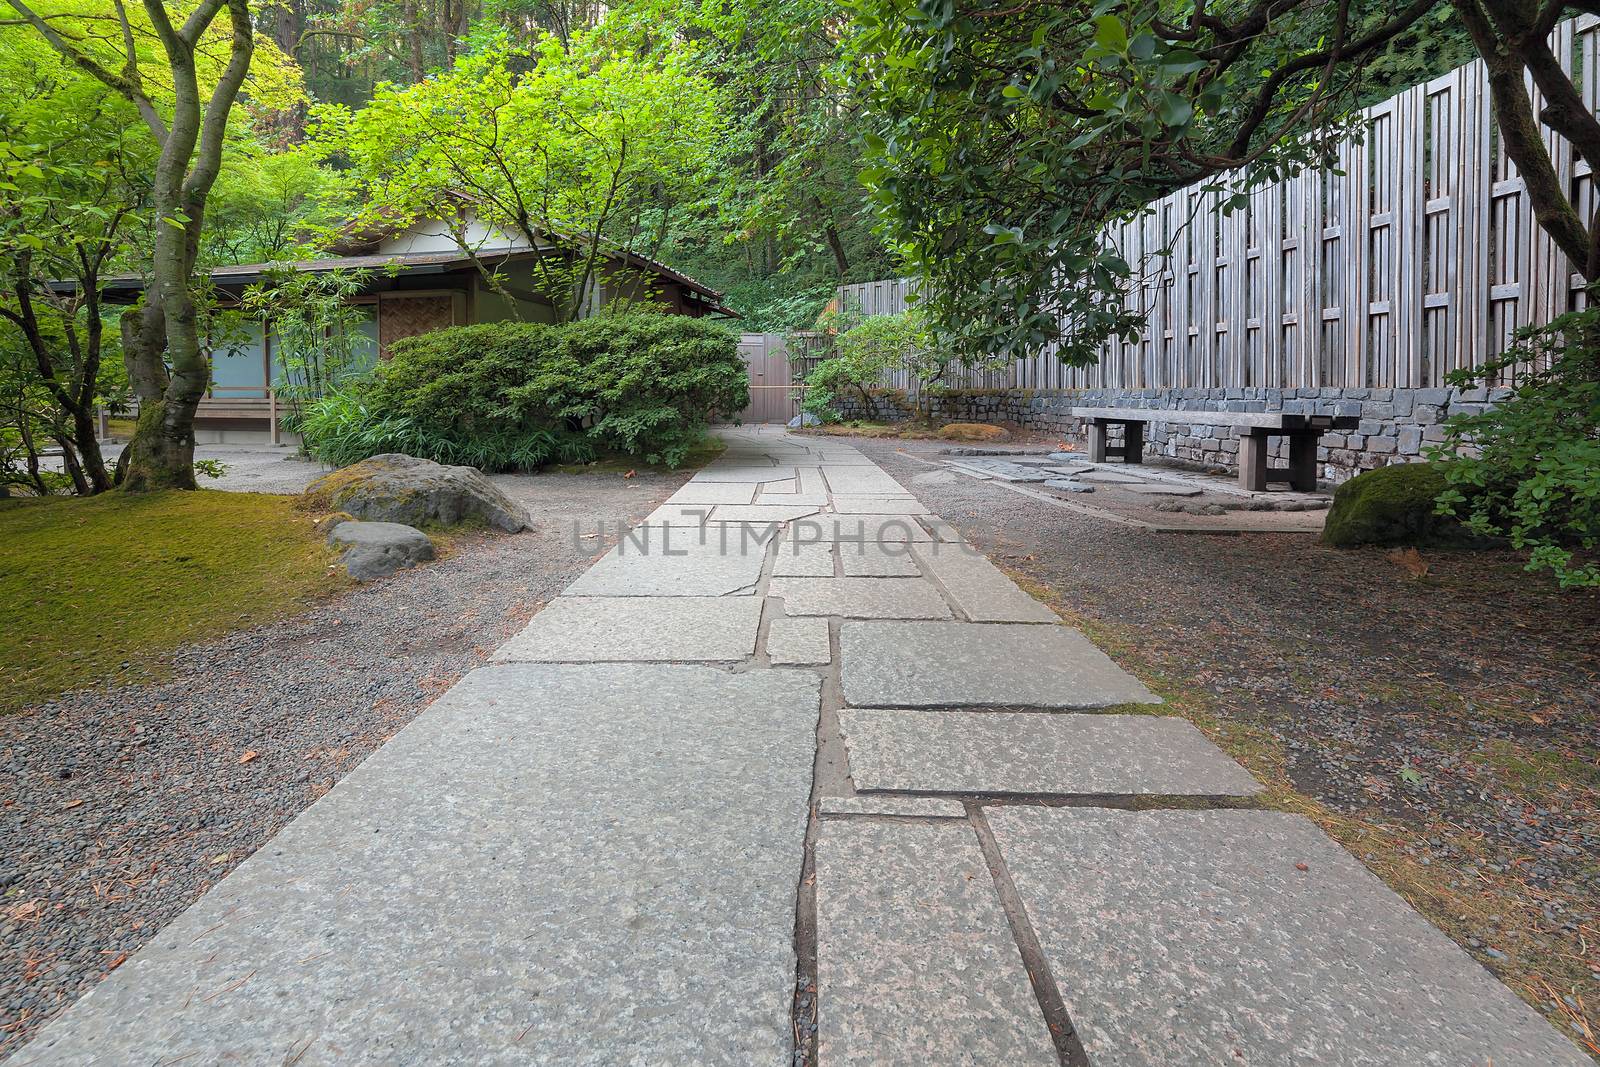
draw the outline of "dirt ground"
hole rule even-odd
[[[1512,552],[1430,552],[1406,562],[1376,550],[1334,551],[1308,533],[1255,533],[1221,536],[1130,528],[955,473],[935,462],[941,443],[858,439],[855,443],[1028,587],[1086,631],[1267,784],[1267,804],[1311,815],[1396,890],[1600,1060],[1600,593],[1560,593],[1547,578],[1526,573]]]

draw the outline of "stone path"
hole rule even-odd
[[[1161,715],[1154,695],[963,543],[959,534],[848,444],[750,429],[728,433],[729,447],[517,635],[23,1050],[18,1063],[996,1064],[1585,1064],[1585,1056],[1304,818],[1260,809],[1258,784],[1186,722]]]

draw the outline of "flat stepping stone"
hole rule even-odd
[[[926,797],[887,796],[880,794],[865,794],[851,797],[823,796],[819,801],[819,814],[826,816],[874,815],[881,816],[966,819],[965,807],[957,800]]]
[[[1593,1067],[1588,1057],[1307,819],[1268,811],[1119,811],[1021,806],[988,809],[987,815],[1090,1062],[1097,1067],[1210,1067],[1217,1064],[1492,1064],[1496,1067]]]
[[[759,597],[592,597],[564,596],[555,598],[491,658],[496,661],[563,662],[741,661],[754,654],[763,604]]]
[[[787,665],[794,666],[823,665],[830,663],[832,658],[828,622],[821,618],[776,618],[769,623],[766,648],[771,664],[781,666]]]
[[[1185,719],[1164,716],[855,709],[839,712],[854,784],[860,790],[979,794],[1069,795],[1248,796],[1260,792],[1260,785]]]
[[[834,616],[863,619],[950,619],[949,609],[936,587],[923,580],[896,578],[772,578],[767,595],[783,599],[786,613],[792,616]]]
[[[797,541],[866,542],[930,542],[939,539],[919,522],[919,516],[907,515],[820,515],[799,520],[791,524],[788,534]]]
[[[665,527],[643,527],[631,532],[568,588],[563,595],[639,597],[692,596],[716,596],[754,593],[765,561],[767,536],[753,526],[709,526],[699,532]]]
[[[783,481],[792,481],[796,478],[794,466],[751,466],[715,466],[706,468],[695,474],[691,479],[691,483],[747,483],[753,485]]]
[[[910,515],[929,514],[928,508],[910,494],[845,494],[835,493],[832,498],[833,510],[840,515],[858,514],[881,515],[901,514]]]
[[[1097,483],[1121,485],[1126,484],[1144,484],[1144,480],[1134,476],[1098,468],[1080,473],[1077,477],[1083,480]]]
[[[962,822],[916,823],[873,820],[830,820],[822,822],[815,848],[817,905],[818,1062],[834,1066],[923,1067],[933,1064],[1005,1065],[1009,1067],[1056,1067],[1060,1062],[973,830]]]
[[[845,702],[860,707],[1018,706],[1023,707],[1084,708],[1160,701],[1135,678],[1120,668],[1081,633],[1068,627],[994,623],[846,621],[841,630],[841,669]]]
[[[1201,495],[1202,491],[1199,487],[1185,486],[1171,483],[1153,482],[1146,482],[1137,484],[1117,485],[1116,489],[1143,495],[1151,495],[1189,497],[1195,497]]]
[[[665,501],[665,505],[705,505],[728,504],[750,504],[756,492],[756,485],[737,482],[703,482],[690,480]]]
[[[831,493],[838,495],[899,495],[905,492],[902,486],[890,476],[874,465],[854,466],[840,466],[829,464],[821,468]]]
[[[772,575],[787,577],[831,577],[835,574],[833,542],[797,543],[789,538],[779,538]]]
[[[475,669],[49,1026],[28,1047],[28,1061],[67,1064],[359,1063],[778,1064],[791,1056],[797,872],[808,819],[819,681],[804,671],[736,673],[700,665],[507,665]]]
[[[1048,475],[1037,467],[1009,460],[974,459],[947,461],[953,466],[1003,481],[1021,483],[1043,481]]]
[[[918,553],[933,578],[941,585],[967,617],[974,622],[1031,622],[1055,624],[1061,620],[1053,611],[1024,591],[1008,576],[975,549],[965,545],[933,545],[922,548]]]
[[[909,542],[841,542],[837,548],[844,574],[848,577],[917,577],[922,574],[917,559],[912,555]]]

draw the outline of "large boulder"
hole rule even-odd
[[[335,471],[313,482],[306,492],[307,503],[317,511],[343,511],[358,519],[409,525],[453,525],[471,520],[508,532],[516,532],[530,525],[527,511],[510,499],[475,467],[448,466],[402,454],[382,454]]]
[[[1337,487],[1321,538],[1325,543],[1340,547],[1363,545],[1406,546],[1444,546],[1473,544],[1477,539],[1455,519],[1435,513],[1435,500],[1446,487],[1445,475],[1432,463],[1409,463],[1386,466],[1365,472]]]
[[[328,534],[328,544],[343,549],[342,561],[350,576],[358,582],[389,575],[400,569],[436,558],[435,548],[427,535],[413,527],[397,523],[357,521],[339,522]]]

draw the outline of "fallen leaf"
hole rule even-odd
[[[238,763],[242,764],[246,764],[258,758],[258,753],[254,750],[248,750],[240,756]]]
[[[64,805],[64,809],[72,809],[82,805],[86,802],[81,797],[70,801]]]
[[[1308,866],[1305,862],[1297,862],[1295,865],[1296,870],[1303,872],[1310,870]]]
[[[636,470],[630,468],[623,476],[624,479],[630,479],[636,477]]]
[[[1418,580],[1426,576],[1429,571],[1429,564],[1422,559],[1418,551],[1414,548],[1393,549],[1386,553],[1386,558],[1403,568],[1412,580]]]

